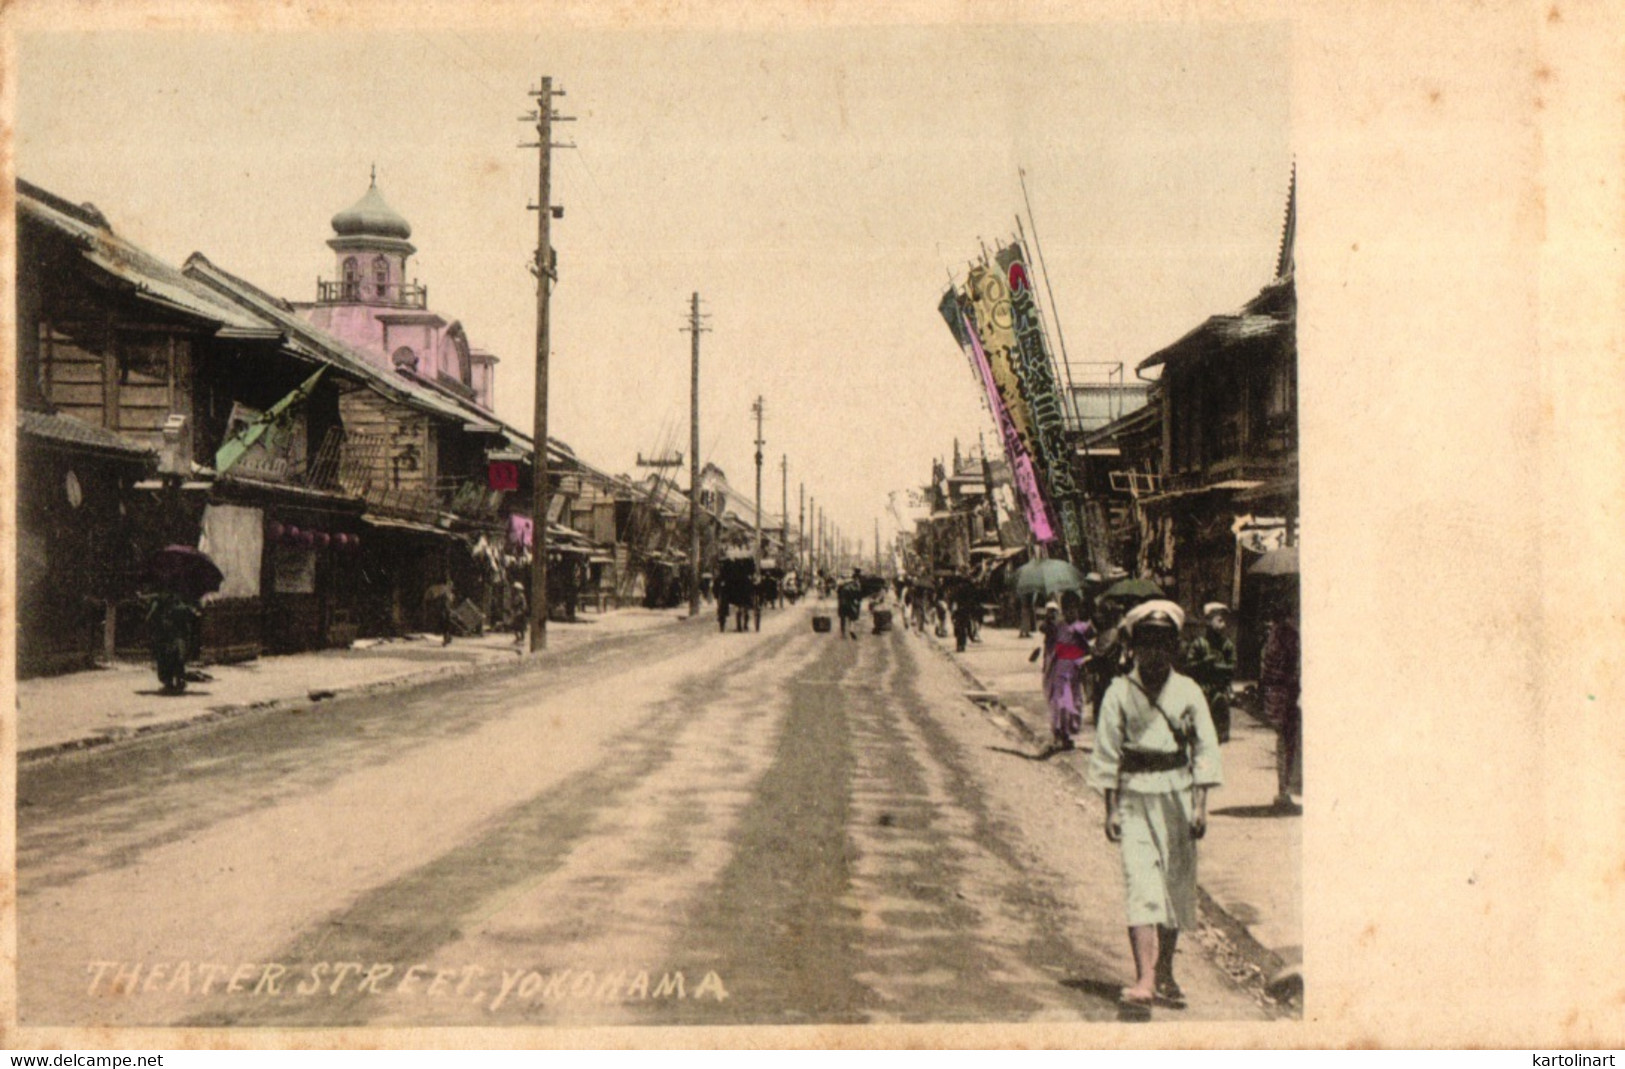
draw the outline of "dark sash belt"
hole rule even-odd
[[[1150,751],[1126,748],[1121,752],[1120,765],[1120,773],[1125,774],[1171,771],[1186,768],[1190,760],[1183,749],[1172,752]]]

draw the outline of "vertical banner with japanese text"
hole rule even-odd
[[[970,319],[998,392],[1024,450],[1041,467],[1042,462],[1035,438],[1033,421],[1022,385],[1018,363],[1017,343],[1008,292],[1001,269],[984,264],[971,268],[964,291],[969,303]]]
[[[1052,507],[1060,516],[1067,544],[1075,550],[1075,559],[1084,560],[1083,526],[1078,513],[1084,499],[1076,479],[1064,411],[1022,249],[1018,242],[1001,249],[996,257],[1004,287],[1014,343],[1012,359],[1032,423],[1033,456],[1042,471]]]
[[[955,337],[968,356],[979,381],[982,385],[1002,443],[1029,532],[1039,543],[1050,543],[1056,539],[1054,528],[1033,461],[1014,424],[979,338],[968,300],[951,288],[938,307]]]

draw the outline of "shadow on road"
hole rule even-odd
[[[1046,762],[1058,754],[1071,753],[1081,756],[1086,756],[1092,752],[1091,747],[1077,747],[1071,750],[1050,746],[1036,753],[1032,753],[1022,750],[997,746],[988,746],[988,750],[1020,757],[1026,760],[1036,762]]]
[[[1215,809],[1210,811],[1210,816],[1227,816],[1245,819],[1294,817],[1301,815],[1301,808],[1295,805],[1289,807],[1270,804],[1266,805],[1234,806]]]
[[[1016,749],[991,745],[988,749],[993,752],[1003,753],[1019,757],[1031,762],[1045,762],[1055,755],[1066,751],[1056,748],[1047,748],[1035,754]]]
[[[1120,999],[1122,985],[1089,978],[1070,978],[1061,981],[1062,986],[1093,996],[1113,1005],[1117,1008],[1117,1019],[1121,1022],[1144,1022],[1150,1020],[1150,1011],[1147,1007],[1124,1005]]]

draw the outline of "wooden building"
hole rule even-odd
[[[201,656],[217,660],[346,645],[358,636],[438,629],[443,622],[428,592],[449,580],[472,618],[500,622],[511,612],[514,584],[527,582],[534,443],[488,409],[490,360],[450,362],[460,375],[381,363],[310,322],[300,309],[195,254],[178,270],[125,241],[96,209],[18,182],[18,392],[20,410],[20,593],[25,600],[22,672],[64,671],[118,654],[143,656],[146,642],[140,591],[144,561],[164,544],[198,545],[221,565],[226,581],[204,604]],[[562,442],[548,442],[553,511],[548,521],[556,605],[614,556],[614,500],[609,477],[578,461]],[[448,352],[460,353],[461,331],[448,331]]]
[[[293,307],[194,253],[186,264],[186,275],[281,331],[291,348],[332,369],[346,384],[336,401],[340,427],[323,472],[340,491],[360,502],[359,549],[348,579],[355,586],[353,626],[357,634],[372,636],[438,629],[443,625],[431,590],[449,581],[460,602],[469,602],[490,622],[505,617],[504,594],[521,573],[516,560],[529,549],[508,518],[530,502],[530,439],[457,392],[446,392],[402,370],[386,371],[335,336],[310,323]],[[575,459],[567,447],[553,441],[548,463],[557,491]],[[560,494],[557,503],[562,512],[568,499]]]
[[[18,181],[18,393],[27,443],[19,485],[28,500],[21,509],[30,574],[26,585],[49,591],[40,614],[23,613],[24,673],[62,670],[121,653],[141,655],[147,646],[140,593],[144,560],[165,544],[199,545],[230,536],[234,545],[213,545],[227,582],[205,605],[201,652],[208,657],[254,656],[262,645],[265,621],[286,616],[266,599],[260,516],[293,486],[302,509],[358,513],[342,496],[301,484],[322,439],[338,421],[336,383],[316,383],[276,430],[277,456],[260,445],[261,466],[221,478],[215,456],[227,439],[306,382],[315,366],[284,345],[281,333],[120,237],[99,211]],[[59,476],[80,491],[65,490],[76,520],[64,524],[50,484]],[[83,626],[98,605],[103,620],[93,633]],[[95,491],[88,508],[72,502],[90,485]]]
[[[1211,600],[1231,602],[1238,598],[1242,561],[1237,545],[1237,523],[1247,517],[1281,518],[1289,526],[1297,523],[1297,480],[1295,296],[1290,275],[1270,283],[1236,315],[1212,317],[1178,341],[1141,362],[1140,370],[1161,366],[1161,480],[1156,492],[1139,499],[1148,524],[1141,557],[1156,574],[1171,578],[1181,601],[1192,606]]]

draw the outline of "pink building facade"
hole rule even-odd
[[[375,178],[366,193],[356,204],[332,217],[334,236],[327,243],[335,255],[335,277],[318,281],[317,301],[293,305],[302,317],[365,354],[376,365],[463,397],[490,412],[493,402],[495,354],[471,346],[460,322],[439,315],[428,308],[427,287],[406,279],[409,259],[416,249],[410,242],[411,225],[385,202],[377,187]]]

